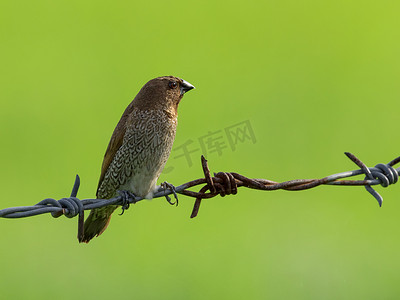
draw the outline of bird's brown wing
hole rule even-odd
[[[97,198],[104,198],[99,193],[99,189],[104,179],[106,173],[119,148],[121,147],[126,130],[126,122],[130,114],[133,110],[132,102],[126,109],[122,116],[113,133],[105,154],[101,170],[101,173],[97,190],[96,194]],[[117,207],[116,205],[111,205],[113,206],[108,206],[91,210],[89,216],[86,220],[84,226],[84,233],[83,237],[79,239],[79,242],[83,242],[87,243],[94,237],[99,235],[104,232],[108,225],[110,221],[111,216],[113,212]]]
[[[123,143],[123,139],[126,131],[126,122],[130,113],[133,111],[133,106],[131,102],[124,112],[113,133],[107,148],[102,165],[101,172],[96,194],[99,198],[98,191],[104,178],[108,168],[114,158],[116,153]]]

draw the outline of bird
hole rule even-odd
[[[151,199],[158,188],[157,181],[169,157],[175,137],[177,125],[178,106],[185,93],[195,88],[192,84],[180,78],[173,76],[163,76],[152,79],[146,83],[125,110],[114,130],[104,156],[96,195],[96,199],[110,199],[117,196],[122,190],[142,198]],[[92,209],[84,224],[84,235],[80,237],[79,242],[87,243],[93,238],[102,234],[109,225],[112,214],[118,205],[110,205],[100,208]]]

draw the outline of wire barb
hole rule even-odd
[[[366,176],[364,180],[374,180],[375,178],[379,180],[382,187],[387,187],[391,184],[397,183],[398,179],[398,172],[390,164],[398,159],[398,158],[392,161],[387,164],[378,164],[373,168],[370,169],[354,155],[348,152],[344,152],[353,162],[359,166]],[[380,207],[382,206],[383,200],[382,196],[377,192],[369,184],[365,184],[365,189],[377,200]]]
[[[209,169],[207,160],[201,155],[201,160],[204,178],[193,180],[176,187],[171,185],[160,189],[153,195],[153,198],[164,197],[173,194],[176,200],[179,193],[196,199],[194,205],[191,215],[191,218],[197,217],[202,199],[212,198],[219,195],[223,197],[227,195],[235,195],[240,187],[245,187],[253,189],[268,191],[281,189],[291,191],[296,191],[309,189],[322,185],[359,186],[365,186],[366,190],[377,200],[381,207],[383,199],[378,192],[373,189],[372,186],[379,185],[386,187],[397,182],[399,178],[400,167],[396,169],[392,167],[400,162],[400,156],[386,164],[377,164],[374,168],[369,168],[353,154],[345,151],[345,155],[355,163],[360,169],[336,174],[319,179],[298,179],[279,183],[270,180],[262,179],[252,179],[237,173],[231,172],[222,172],[214,173],[214,177],[212,177]],[[123,211],[128,208],[130,203],[136,203],[143,200],[144,198],[137,197],[126,191],[121,191],[118,196],[111,199],[88,199],[80,200],[76,198],[80,184],[80,179],[77,174],[75,181],[70,197],[57,200],[50,198],[45,199],[33,206],[13,207],[0,210],[0,217],[7,218],[17,218],[28,217],[45,213],[49,213],[56,218],[62,215],[71,218],[78,215],[78,239],[83,236],[84,211],[111,205],[119,205],[123,207]],[[342,179],[355,176],[365,174],[364,180],[342,180]],[[199,192],[190,191],[190,188],[201,185]]]

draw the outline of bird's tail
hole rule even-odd
[[[87,243],[96,236],[98,236],[104,232],[109,224],[113,212],[117,206],[109,206],[102,208],[96,209],[92,209],[89,215],[84,224],[84,232],[83,237],[78,241],[81,243]]]

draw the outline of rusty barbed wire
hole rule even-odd
[[[296,191],[309,189],[322,185],[365,186],[366,190],[377,200],[381,207],[383,199],[378,192],[371,187],[377,184],[386,187],[397,182],[399,177],[400,168],[396,169],[392,167],[400,162],[400,156],[386,164],[378,163],[375,167],[369,168],[353,154],[345,152],[346,156],[354,162],[360,169],[336,174],[319,179],[300,179],[282,182],[281,183],[264,179],[252,179],[237,173],[231,172],[223,172],[215,173],[211,176],[207,161],[202,155],[201,159],[204,177],[183,184],[176,187],[168,183],[162,184],[158,191],[154,194],[153,198],[165,197],[169,203],[178,205],[178,199],[177,194],[181,194],[187,196],[195,198],[194,206],[191,214],[191,218],[197,217],[202,199],[209,199],[219,195],[223,197],[227,195],[233,195],[237,193],[239,187],[244,187],[255,189],[268,191],[281,189],[291,191]],[[111,199],[88,199],[80,200],[76,197],[80,186],[80,179],[77,174],[75,181],[70,197],[57,200],[50,198],[45,199],[33,206],[27,206],[7,208],[0,211],[0,217],[5,218],[20,218],[33,216],[50,212],[52,216],[56,218],[64,215],[69,218],[79,215],[78,222],[78,239],[82,236],[83,232],[84,216],[84,210],[88,210],[102,207],[110,205],[121,205],[124,210],[128,208],[129,204],[136,203],[146,198],[137,197],[131,193],[124,191],[120,191],[118,196]],[[364,180],[341,180],[341,179],[355,176],[365,174]],[[197,193],[188,189],[204,184]],[[176,200],[175,202],[171,202],[170,194],[173,194]]]

